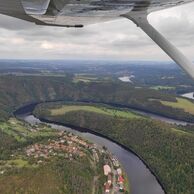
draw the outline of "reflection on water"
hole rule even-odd
[[[190,99],[194,99],[194,92],[189,92],[191,93],[187,93],[180,95],[182,96]]]
[[[131,77],[132,78],[135,76],[122,76],[124,77],[119,77],[118,79],[123,82],[128,82],[132,83]]]

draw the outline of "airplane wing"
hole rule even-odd
[[[121,15],[128,13],[131,10],[135,10],[138,12],[146,8],[148,13],[159,10],[179,5],[186,3],[192,2],[192,0],[0,0],[0,13],[3,14],[32,22],[33,22],[39,25],[48,25],[70,27],[81,27],[85,25],[102,22],[119,19]]]
[[[17,18],[31,22],[35,22],[34,23],[38,22],[36,19],[25,13],[25,12],[24,8],[20,0],[0,0],[0,13],[6,15]],[[40,22],[42,21],[38,21]]]

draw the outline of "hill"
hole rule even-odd
[[[67,75],[65,77],[47,76],[22,76],[9,75],[5,76],[0,76],[0,119],[5,120],[9,118],[9,117],[16,108],[25,104],[33,102],[63,100],[79,101],[100,102],[119,105],[120,106],[126,106],[166,116],[172,118],[178,119],[186,121],[190,121],[194,122],[194,116],[191,112],[187,112],[181,107],[176,107],[167,105],[161,102],[165,101],[172,102],[177,102],[176,97],[169,94],[164,94],[159,91],[146,88],[138,88],[129,85],[129,84],[111,81],[103,82],[91,82],[87,83],[83,82],[74,82],[72,77]]]

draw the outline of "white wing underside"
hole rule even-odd
[[[85,25],[102,22],[113,20],[120,18],[120,16],[129,12],[132,10],[138,12],[145,10],[149,13],[155,11],[187,3],[194,1],[192,0],[0,0],[0,13],[18,18],[36,23],[36,24],[45,25],[73,26],[77,25],[78,26]]]

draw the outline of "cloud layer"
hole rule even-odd
[[[53,27],[37,26],[27,22],[9,17],[0,15],[0,58],[24,58],[35,59],[39,58],[46,59],[85,58],[83,59],[94,58],[120,59],[139,60],[170,60],[167,55],[138,28],[130,21],[126,19],[122,19],[115,21],[103,23],[87,26],[82,29],[70,29]],[[149,21],[160,31],[188,57],[193,60],[194,58],[194,3],[153,13],[149,17]]]

